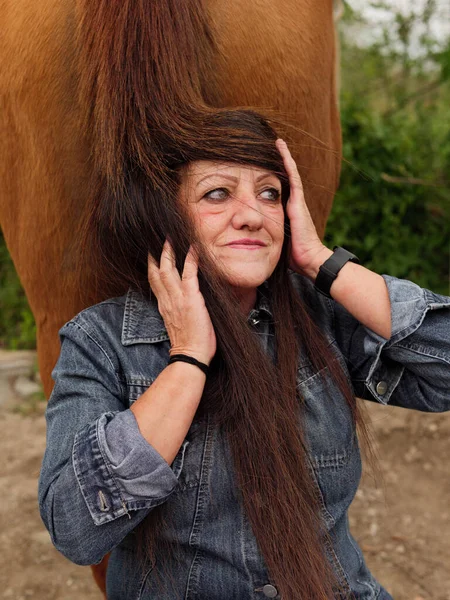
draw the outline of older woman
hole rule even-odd
[[[92,217],[90,233],[104,261],[116,268],[118,284],[130,285],[129,292],[86,309],[61,329],[61,354],[53,373],[55,385],[47,410],[48,440],[40,480],[40,512],[58,550],[78,564],[94,564],[111,551],[107,574],[108,599],[258,599],[391,598],[370,573],[348,527],[347,512],[360,480],[361,466],[356,427],[366,433],[354,396],[425,411],[442,411],[450,409],[450,300],[403,280],[370,272],[343,248],[327,249],[318,237],[303,196],[300,176],[287,147],[263,118],[249,111],[223,111],[209,115],[195,139],[167,150],[166,173],[146,197],[136,195],[131,184],[124,197],[108,196]]]

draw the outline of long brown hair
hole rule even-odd
[[[276,134],[267,120],[251,110],[211,110],[202,97],[202,66],[212,50],[201,5],[197,0],[161,0],[114,3],[102,0],[85,4],[86,17],[80,28],[82,60],[89,64],[82,87],[85,101],[92,101],[91,124],[99,151],[96,157],[97,180],[91,210],[86,218],[81,247],[92,256],[102,296],[121,294],[129,285],[148,294],[147,253],[159,260],[165,237],[172,238],[179,270],[189,246],[202,245],[177,194],[183,165],[199,159],[251,164],[277,173],[283,183],[283,203],[288,199],[289,187],[280,156],[275,147]],[[354,395],[322,332],[313,321],[314,306],[308,306],[293,288],[288,271],[289,223],[285,221],[285,239],[280,260],[268,281],[275,328],[275,361],[270,359],[251,330],[206,248],[200,254],[199,284],[216,332],[217,348],[199,408],[221,428],[229,443],[244,507],[272,578],[285,600],[300,598],[323,600],[347,594],[344,581],[339,580],[326,556],[327,538],[302,427],[303,404],[295,389],[299,355],[306,356],[316,371],[326,368],[349,404],[354,423],[364,428]],[[163,525],[159,517],[164,507],[155,508],[146,520],[146,553],[153,561]],[[141,55],[159,58],[147,63],[127,52],[131,36],[137,36]],[[104,27],[115,21],[111,36],[100,35],[103,46],[96,47],[95,27]]]

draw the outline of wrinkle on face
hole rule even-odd
[[[184,171],[180,188],[180,198],[186,202],[201,241],[208,247],[231,286],[249,298],[251,293],[256,299],[256,288],[260,285],[272,274],[279,260],[284,240],[284,211],[281,199],[281,182],[275,174],[269,171],[249,165],[208,161],[195,161]],[[266,246],[255,249],[232,247],[229,243],[244,238],[262,241]]]

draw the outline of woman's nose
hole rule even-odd
[[[237,229],[247,226],[253,229],[257,229],[261,227],[263,222],[264,216],[262,213],[262,208],[255,194],[241,194],[235,198],[233,210],[232,224]]]

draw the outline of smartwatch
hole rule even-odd
[[[331,299],[330,289],[339,272],[345,264],[349,261],[360,264],[359,259],[354,254],[339,246],[335,246],[333,249],[334,253],[320,266],[318,274],[315,281],[315,289],[327,297]]]

